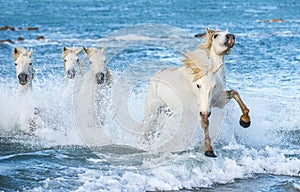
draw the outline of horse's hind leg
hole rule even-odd
[[[209,126],[209,122],[208,118],[202,118],[201,121],[201,126],[203,127],[205,136],[204,140],[205,148],[205,156],[212,157],[217,157],[214,152],[213,149],[212,145],[211,144],[211,140],[209,134],[209,129],[208,131]]]
[[[233,90],[228,90],[230,91],[226,91],[227,99],[231,99],[234,98],[236,100],[240,107],[242,112],[242,114],[240,118],[240,125],[245,128],[249,127],[251,123],[249,115],[248,116],[249,110],[243,102],[239,95],[237,91]]]

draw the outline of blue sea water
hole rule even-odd
[[[58,0],[48,1],[27,0],[0,1],[0,26],[15,26],[15,31],[8,30],[0,31],[0,40],[10,39],[15,43],[0,43],[0,190],[7,191],[162,191],[166,190],[203,191],[300,191],[300,108],[300,64],[300,2],[296,0],[286,1],[237,1],[193,1],[189,0],[163,1],[119,1]],[[236,36],[236,44],[229,55],[225,57],[227,89],[237,89],[250,110],[252,125],[246,130],[238,125],[240,110],[234,101],[229,102],[224,111],[224,119],[219,124],[222,131],[214,141],[214,145],[218,158],[212,159],[204,156],[201,148],[178,153],[149,153],[123,146],[111,146],[95,150],[87,145],[78,132],[71,102],[62,103],[61,95],[65,88],[62,54],[62,46],[107,47],[107,63],[112,72],[132,88],[132,94],[128,99],[128,107],[132,117],[138,121],[143,119],[143,110],[146,91],[151,76],[160,69],[167,66],[181,66],[181,57],[180,52],[194,47],[200,42],[192,36],[205,31],[205,27],[227,29]],[[19,98],[17,93],[18,87],[12,54],[13,48],[19,46],[34,49],[33,55],[35,75],[32,96]],[[34,106],[41,108],[43,126],[33,134],[27,131],[27,119],[32,113]],[[283,19],[284,22],[264,22],[264,20]],[[26,27],[38,27],[38,30],[26,31]],[[40,35],[44,36],[44,40],[35,40]],[[132,138],[122,138],[130,143]],[[16,41],[21,36],[26,40]],[[201,137],[198,145],[203,145]]]

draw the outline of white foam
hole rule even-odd
[[[76,133],[75,125],[73,120],[72,107],[68,106],[70,103],[61,100],[62,93],[64,89],[64,84],[60,83],[61,79],[57,78],[58,79],[34,81],[33,84],[33,90],[29,91],[25,94],[18,94],[18,87],[14,88],[9,83],[4,85],[0,94],[0,129],[3,129],[6,136],[17,136],[14,134],[21,135],[24,133],[31,135],[33,139],[24,142],[29,142],[42,141],[39,139],[44,139],[56,145],[82,144],[77,132]],[[30,124],[33,120],[36,125],[32,133]]]
[[[107,190],[126,191],[130,190],[135,191],[175,190],[200,188],[207,187],[211,187],[216,184],[222,184],[231,183],[238,179],[245,179],[261,173],[292,176],[300,176],[300,160],[296,158],[286,157],[286,154],[298,154],[297,150],[284,150],[277,148],[267,147],[259,149],[248,148],[242,145],[232,143],[221,150],[216,150],[222,155],[214,159],[208,158],[197,152],[190,152],[177,155],[168,154],[160,156],[153,156],[147,159],[143,166],[122,166],[117,164],[111,165],[107,168],[109,172],[98,170],[87,170],[79,175],[79,181],[84,183],[77,191],[100,190]],[[96,164],[104,162],[91,161]]]

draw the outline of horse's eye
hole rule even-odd
[[[197,87],[199,90],[201,86],[198,84],[197,83]]]
[[[29,65],[32,65],[32,63],[29,63]]]
[[[79,59],[75,60],[78,62],[79,62]]]
[[[215,34],[213,37],[214,39],[217,38],[218,34]]]
[[[15,63],[15,66],[17,66],[17,63]]]
[[[64,61],[65,62],[67,62],[65,58]]]

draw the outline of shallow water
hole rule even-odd
[[[300,89],[299,49],[300,37],[300,3],[296,1],[229,1],[165,1],[161,2],[141,1],[128,2],[118,1],[49,1],[20,0],[0,2],[0,26],[8,25],[15,27],[15,31],[0,31],[0,39],[12,39],[14,44],[4,43],[0,45],[0,190],[7,191],[153,191],[169,190],[200,191],[300,191],[300,123],[299,119]],[[230,54],[225,57],[228,89],[237,89],[250,110],[251,126],[245,130],[238,125],[240,110],[235,102],[230,102],[219,114],[225,114],[223,119],[214,124],[222,130],[214,140],[215,151],[218,157],[214,159],[203,156],[202,139],[199,139],[199,149],[193,149],[178,153],[151,153],[127,146],[114,145],[105,147],[92,147],[82,136],[76,124],[72,99],[64,100],[61,96],[65,88],[65,82],[61,55],[63,46],[107,47],[107,65],[129,93],[125,94],[127,109],[133,123],[142,121],[145,96],[150,77],[161,68],[181,65],[181,51],[195,47],[200,42],[192,36],[203,31],[206,27],[226,29],[235,34],[237,41]],[[33,55],[35,75],[32,93],[19,97],[12,55],[13,48],[18,46],[31,47],[35,50]],[[134,145],[136,141],[127,131],[113,121],[105,124],[114,131],[114,139]],[[39,110],[39,128],[32,133],[28,131],[28,122],[35,110],[37,106]],[[283,23],[262,22],[273,18],[284,19]],[[38,30],[26,31],[26,27],[38,27]],[[16,40],[20,35],[26,40],[20,42]],[[127,116],[117,118],[124,121],[129,121]],[[44,36],[44,40],[35,40],[40,35]],[[86,62],[83,53],[80,58]]]

